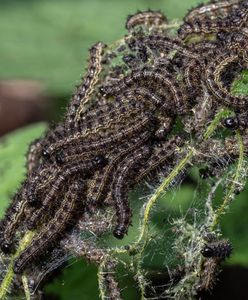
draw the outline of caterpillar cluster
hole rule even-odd
[[[227,130],[240,128],[245,136],[248,125],[247,118],[248,97],[233,95],[231,91],[232,82],[238,75],[240,71],[247,68],[248,58],[247,35],[248,1],[233,0],[216,2],[200,6],[190,11],[178,31],[178,35],[172,37],[167,28],[167,19],[161,12],[145,11],[128,17],[126,27],[128,34],[116,46],[108,47],[99,41],[90,50],[89,65],[85,76],[72,97],[63,120],[54,128],[49,129],[45,135],[31,144],[27,156],[27,174],[25,180],[13,199],[0,226],[0,248],[6,254],[14,252],[20,238],[28,229],[36,232],[31,243],[14,261],[14,272],[19,275],[31,268],[48,249],[55,249],[64,235],[74,229],[89,211],[93,214],[100,208],[111,206],[116,213],[113,235],[120,240],[125,236],[132,221],[132,214],[127,195],[134,185],[149,177],[173,168],[184,153],[182,149],[185,143],[193,143],[199,148],[199,157],[195,159],[194,164],[206,162],[211,165],[223,157],[234,158],[237,153],[219,145],[213,161],[212,144],[202,143],[201,135],[217,110],[223,107],[230,107],[237,114],[222,121]],[[203,255],[222,255],[218,247],[213,245],[203,251]],[[110,276],[107,280],[109,286],[116,285]],[[184,129],[178,130],[179,118]]]

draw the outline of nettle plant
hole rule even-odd
[[[27,155],[26,178],[13,198],[0,227],[1,266],[0,299],[5,298],[17,291],[24,292],[27,299],[35,297],[47,276],[60,267],[71,257],[84,257],[98,266],[98,278],[101,299],[122,299],[119,283],[123,269],[129,272],[137,283],[142,298],[190,299],[203,291],[212,289],[216,283],[222,262],[231,255],[232,246],[229,240],[223,238],[220,223],[221,218],[228,210],[231,202],[243,189],[246,182],[247,165],[248,127],[247,96],[239,92],[243,72],[248,68],[247,36],[248,1],[233,0],[209,3],[193,9],[186,15],[182,24],[169,23],[163,13],[151,11],[140,12],[129,17],[126,24],[128,35],[108,47],[99,41],[90,50],[89,65],[85,76],[72,97],[63,120],[30,145]],[[184,194],[179,192],[193,177],[197,183],[192,197],[185,206]],[[163,270],[164,284],[158,289],[153,285],[152,278],[158,269]],[[178,202],[179,209],[173,208],[173,200],[168,203],[168,197],[177,198],[178,192],[181,196]],[[163,264],[152,270],[152,260],[163,257]],[[110,235],[123,242],[106,245]],[[128,197],[133,190],[139,191],[139,196]],[[128,239],[132,222],[134,234]]]

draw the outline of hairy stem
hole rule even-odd
[[[217,226],[220,218],[223,215],[233,199],[235,195],[235,189],[240,180],[239,180],[242,175],[242,171],[244,163],[244,147],[242,137],[239,132],[237,130],[236,135],[237,140],[239,147],[239,159],[238,157],[237,167],[229,189],[221,205],[217,210],[214,217],[213,221],[212,228],[213,229]]]
[[[22,281],[24,289],[25,297],[26,295],[26,300],[30,300],[31,298],[30,291],[28,285],[28,280],[27,276],[23,275],[22,277]]]
[[[13,269],[15,258],[17,258],[24,249],[30,244],[35,233],[36,232],[28,231],[24,236],[20,242],[19,246],[16,252],[11,258],[6,274],[0,286],[0,299],[5,299],[7,294],[9,290],[15,274],[14,273]]]

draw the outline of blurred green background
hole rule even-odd
[[[11,80],[15,79],[36,80],[42,84],[45,93],[52,103],[48,103],[51,110],[47,112],[43,119],[57,120],[57,116],[61,116],[75,85],[83,74],[87,64],[88,50],[93,43],[100,40],[106,43],[110,43],[122,37],[125,33],[125,21],[128,14],[132,14],[138,10],[153,9],[158,9],[165,13],[169,19],[181,19],[188,9],[200,2],[196,0],[70,0],[0,0],[0,80]],[[3,214],[9,198],[13,193],[23,177],[24,173],[24,155],[29,142],[40,135],[46,127],[45,123],[38,124],[21,129],[1,139],[0,150],[0,213]],[[61,299],[66,300],[73,299],[77,300],[98,299],[96,268],[89,265],[84,261],[75,262],[75,259],[56,280],[46,288],[50,295],[45,299]],[[238,265],[248,268],[248,227],[246,223],[248,212],[247,192],[240,194],[233,204],[230,212],[223,220],[223,231],[231,239],[235,250],[229,264]],[[138,294],[134,283],[127,279],[126,284],[129,288],[125,290],[125,299],[138,299]],[[183,188],[178,197],[186,202],[190,202],[195,188],[189,184]],[[7,116],[14,119],[12,115]]]
[[[64,0],[14,0],[10,1],[6,0],[0,0],[0,32],[1,40],[0,53],[1,63],[0,76],[3,78],[17,78],[37,79],[43,81],[50,92],[62,94],[71,92],[79,76],[83,71],[87,57],[88,49],[93,43],[100,40],[109,43],[121,37],[125,34],[125,30],[124,26],[127,15],[142,10],[149,8],[162,10],[170,19],[177,18],[181,18],[189,8],[200,1],[194,0],[181,1],[177,0],[73,0],[68,1]]]

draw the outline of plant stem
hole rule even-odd
[[[244,162],[244,147],[242,137],[239,132],[238,130],[236,133],[236,135],[237,141],[239,145],[239,157],[235,174],[230,187],[227,194],[226,195],[221,206],[218,208],[216,212],[213,220],[212,229],[214,229],[218,223],[219,221],[219,219],[223,214],[231,202],[232,201],[236,186],[239,181],[240,176],[242,176],[242,170]]]
[[[26,275],[22,275],[22,281],[23,285],[26,298],[26,300],[30,300],[31,298],[31,297],[28,285],[28,280]]]
[[[35,233],[36,232],[28,231],[20,242],[19,246],[16,252],[11,258],[9,266],[8,266],[6,274],[0,286],[0,299],[5,299],[11,284],[13,280],[14,274],[15,276],[13,269],[15,258],[17,258],[24,249],[30,244]]]

